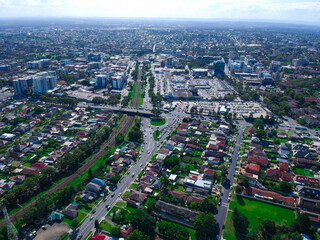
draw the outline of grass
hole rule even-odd
[[[150,120],[151,125],[156,126],[161,126],[165,124],[166,122],[167,121],[163,118],[155,118]]]
[[[86,236],[84,239],[85,240],[89,239],[90,235],[91,237],[92,231],[90,231]]]
[[[104,220],[100,223],[99,228],[105,231],[110,233],[113,227],[114,227],[116,226],[112,224]]]
[[[302,168],[298,168],[296,167],[294,171],[296,174],[310,177],[314,177],[314,175],[309,172],[309,171]]]
[[[18,161],[13,161],[11,164],[11,166],[15,168],[19,167],[21,163]]]
[[[119,207],[125,207],[126,205],[126,203],[122,202],[117,202],[115,205]]]
[[[134,184],[134,183],[130,185],[129,188],[130,189],[136,189],[138,185],[139,184]]]
[[[238,211],[244,214],[248,219],[250,223],[249,228],[249,232],[255,231],[260,223],[265,219],[269,219],[273,221],[277,224],[280,224],[288,226],[292,223],[295,218],[294,211],[288,209],[273,205],[254,200],[241,197],[237,197],[231,201],[229,209],[232,210],[237,206]],[[229,211],[226,222],[223,237],[226,239],[235,239],[234,228],[232,222],[232,213],[233,212]]]
[[[143,98],[142,93],[143,95],[143,90],[141,85],[140,83],[138,98],[137,103],[138,107],[142,107],[143,103]]]
[[[161,131],[157,130],[158,131],[153,132],[153,137],[155,141],[159,141],[159,137],[163,131],[162,129]]]

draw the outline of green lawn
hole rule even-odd
[[[151,125],[156,126],[161,126],[165,124],[166,122],[167,121],[163,118],[159,118],[155,119],[151,119],[150,121]]]
[[[130,189],[136,189],[138,185],[139,184],[134,184],[134,183],[130,185],[129,188]]]
[[[314,177],[314,175],[309,172],[310,171],[305,170],[302,168],[298,168],[296,167],[294,171],[296,174],[310,177]]]
[[[104,220],[100,223],[100,224],[99,228],[105,231],[110,233],[113,227],[114,227],[116,226]]]
[[[237,207],[239,212],[240,212],[247,216],[250,223],[249,228],[249,232],[255,231],[258,225],[265,219],[269,219],[273,221],[278,224],[289,226],[293,221],[295,217],[294,211],[284,208],[254,200],[241,197],[236,197],[231,201],[229,209],[231,210]],[[234,230],[232,223],[232,218],[231,220],[232,212],[229,210],[226,222],[223,237],[228,240],[235,239]]]
[[[157,131],[153,132],[153,136],[154,140],[159,141],[159,137],[163,131],[164,130],[159,131],[158,129]]]
[[[126,203],[122,202],[118,202],[114,205],[121,207],[125,207],[126,205]]]
[[[143,90],[141,85],[140,83],[138,98],[137,103],[138,107],[142,107],[143,103],[143,98],[142,93],[143,95]]]

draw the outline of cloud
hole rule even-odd
[[[320,22],[320,0],[223,0],[147,0],[76,0],[0,0],[0,17],[46,16],[73,16],[96,17],[141,17],[186,18],[204,18],[255,19],[286,20],[301,21]]]

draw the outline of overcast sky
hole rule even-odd
[[[60,16],[95,17],[124,17],[187,18],[237,19],[272,20],[318,23],[320,26],[320,0],[0,0],[0,17]]]

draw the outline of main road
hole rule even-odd
[[[226,183],[222,185],[221,204],[218,208],[218,213],[216,214],[217,230],[217,239],[222,239],[222,235],[229,207],[229,193],[231,196],[233,181],[234,183],[234,178],[236,170],[237,162],[239,156],[239,152],[241,148],[241,144],[244,131],[244,129],[250,124],[248,124],[244,121],[240,121],[238,126],[238,130],[231,159],[229,170],[226,179]]]

